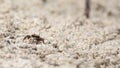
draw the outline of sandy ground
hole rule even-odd
[[[120,68],[120,4],[120,0],[92,0],[91,11],[91,17],[90,19],[86,19],[84,15],[84,0],[0,0],[0,68]],[[33,37],[31,36],[34,34],[39,35],[42,39],[43,37],[45,43],[38,41]]]

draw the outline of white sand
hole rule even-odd
[[[120,68],[120,4],[120,0],[92,0],[91,17],[89,20],[85,19],[84,12],[84,0],[46,0],[46,2],[45,3],[40,0],[0,0],[0,68]],[[41,37],[45,39],[45,44],[43,43],[35,44],[35,41],[32,39],[25,39],[23,42],[23,38],[27,35],[33,35],[31,34],[36,34],[41,36]]]

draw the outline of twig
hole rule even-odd
[[[86,0],[85,5],[85,14],[86,18],[89,18],[90,16],[90,0]]]

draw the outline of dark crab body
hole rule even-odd
[[[44,44],[44,38],[42,38],[38,35],[34,34],[32,35],[27,35],[22,39],[24,40],[33,38],[32,39],[37,42],[36,43],[37,45],[40,41],[41,44],[43,42]]]

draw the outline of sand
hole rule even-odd
[[[92,0],[91,3],[91,10],[90,19],[86,19],[84,15],[84,0],[0,0],[0,68],[120,68],[120,14],[120,0]],[[31,35],[35,35],[34,34],[39,36],[44,39],[45,44],[41,40],[37,40]]]

